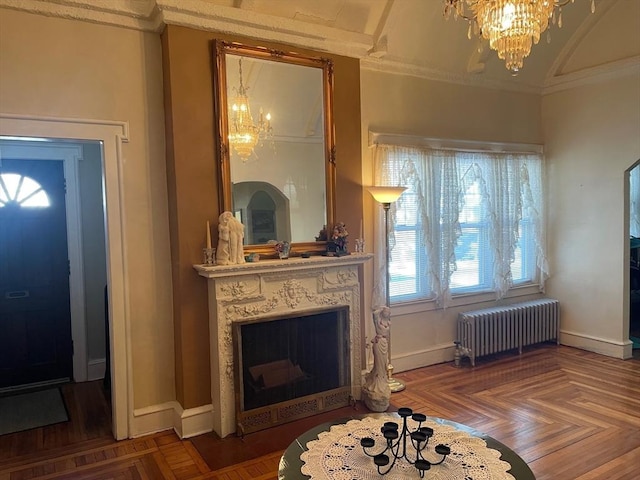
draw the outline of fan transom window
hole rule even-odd
[[[21,207],[50,207],[50,202],[49,197],[40,184],[32,178],[18,174],[10,173],[0,174],[0,209],[9,205],[15,205]]]

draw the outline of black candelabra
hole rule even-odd
[[[423,457],[422,453],[426,448],[430,439],[433,435],[433,429],[422,425],[426,418],[425,414],[415,413],[409,408],[404,407],[398,410],[398,414],[402,419],[402,429],[399,433],[399,423],[391,422],[385,422],[381,428],[381,432],[386,442],[384,450],[376,454],[371,454],[368,450],[375,446],[375,440],[369,437],[361,438],[361,445],[366,455],[372,457],[380,475],[386,475],[394,466],[399,459],[403,458],[418,470],[422,479],[426,471],[430,469],[432,465],[440,465],[450,453],[450,448],[442,444],[436,445],[434,451],[443,457],[437,462],[430,462]],[[410,431],[407,425],[407,420],[410,416],[418,425],[415,430]],[[414,458],[408,457],[412,448],[407,449],[407,438],[415,451]]]

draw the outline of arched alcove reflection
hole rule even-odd
[[[251,181],[247,182],[240,182],[233,185],[233,197],[234,213],[242,222],[245,226],[245,234],[244,243],[248,245],[257,244],[264,244],[271,240],[291,240],[290,213],[289,199],[280,190],[270,183]]]

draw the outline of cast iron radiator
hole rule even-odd
[[[559,323],[560,317],[559,302],[554,299],[547,298],[504,306],[490,308],[460,313],[458,320],[458,336],[456,356],[456,364],[461,356],[468,356],[475,367],[475,358],[517,348],[521,355],[522,347],[546,341],[555,340],[559,343]]]

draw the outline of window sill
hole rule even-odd
[[[409,302],[396,303],[392,302],[393,314],[395,316],[438,310],[442,310],[442,307],[438,307],[434,299],[429,300],[424,300]],[[496,302],[495,292],[487,292],[483,293],[463,294],[454,296],[447,308],[451,308],[471,306],[488,302]],[[514,287],[505,295],[504,300],[533,295],[540,293],[539,284],[527,284],[520,286]]]

